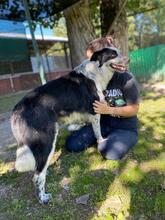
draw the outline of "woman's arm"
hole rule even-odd
[[[93,104],[93,106],[95,113],[102,114],[109,114],[113,116],[114,116],[131,117],[136,115],[139,109],[139,104],[133,104],[121,107],[112,107],[108,106],[106,102],[102,102],[96,101]]]

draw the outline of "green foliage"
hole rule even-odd
[[[135,18],[134,16],[130,16],[129,18],[128,16],[128,28],[129,44],[129,51],[135,50],[139,47],[137,47],[135,37],[138,36],[138,32],[136,31]]]
[[[144,11],[151,9],[155,9],[162,5],[163,3],[164,5],[164,1],[162,0],[153,0],[149,1],[141,0],[137,0],[131,1],[133,0],[128,0],[127,3],[126,8],[127,6],[128,12],[128,13],[133,14],[138,14],[143,12]]]
[[[100,1],[98,0],[92,0],[90,3],[90,7],[92,20],[94,28],[95,28],[96,36],[99,37],[101,36],[101,29],[100,14]]]
[[[54,33],[55,36],[62,37],[67,37],[67,32],[65,19],[66,18],[62,17],[58,20],[57,25],[56,23],[53,29]]]
[[[165,11],[165,5],[163,0],[159,1],[154,0],[146,2],[146,1],[141,0],[139,1],[128,1],[127,8],[128,11],[128,15],[132,14],[133,15],[128,17],[129,31],[128,30],[129,41],[129,48],[130,50],[134,50],[137,48],[141,48],[150,46],[162,43],[165,43],[164,37],[165,37],[164,17]]]
[[[46,26],[53,27],[54,25],[59,19],[62,15],[61,13],[64,9],[73,4],[77,2],[77,0],[69,0],[71,1],[65,0],[62,1],[58,0],[54,1],[54,0],[45,1],[41,0],[36,0],[38,1],[32,0],[28,0],[28,5],[32,20],[39,23],[43,23],[41,24],[46,27]],[[25,19],[25,14],[23,9],[21,8],[24,8],[23,3],[22,1],[12,0],[4,0],[0,4],[0,8],[2,8],[8,11],[9,12],[4,14],[6,15],[3,15],[3,19],[5,17],[6,19],[13,20],[19,20],[24,21]],[[12,5],[11,2],[11,1],[12,1]]]

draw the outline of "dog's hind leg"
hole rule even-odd
[[[36,189],[37,196],[39,200],[40,203],[43,204],[47,204],[52,197],[50,193],[45,193],[45,189],[46,175],[47,169],[49,165],[51,159],[54,153],[56,144],[56,141],[58,133],[58,126],[56,123],[55,135],[54,140],[52,146],[53,144],[50,154],[48,156],[46,163],[41,172],[37,172],[34,174],[33,181],[35,185]]]
[[[16,157],[15,168],[18,172],[22,172],[33,171],[35,170],[36,164],[34,156],[32,152],[28,146],[24,145],[23,146],[19,146],[18,150],[17,148]]]

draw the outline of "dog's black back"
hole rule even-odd
[[[74,70],[69,75],[60,78],[56,80],[52,80],[44,85],[37,88],[30,92],[14,107],[13,112],[18,111],[21,113],[22,117],[26,117],[26,114],[31,112],[31,113],[35,114],[35,109],[41,109],[49,111],[50,115],[53,115],[56,119],[56,116],[64,116],[69,114],[74,111],[81,112],[86,112],[94,114],[93,107],[92,109],[92,104],[95,100],[99,100],[99,96],[98,96],[96,87],[94,82],[90,79],[81,74],[77,74]],[[39,112],[37,110],[36,114]]]

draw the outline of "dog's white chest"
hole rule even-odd
[[[89,117],[90,116],[86,113],[82,113],[74,112],[72,113],[68,116],[61,116],[59,119],[59,123],[62,124],[69,125],[67,124],[78,123],[83,123],[88,121]]]

